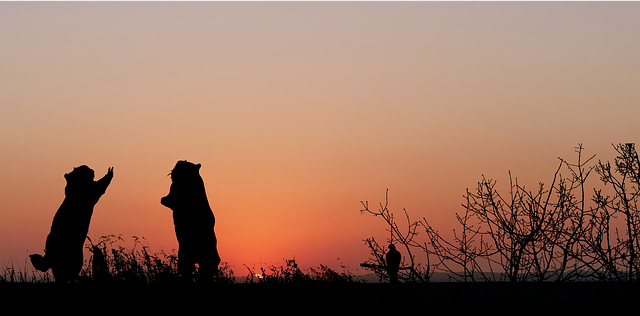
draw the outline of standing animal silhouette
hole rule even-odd
[[[170,174],[172,181],[169,194],[161,199],[161,204],[173,210],[173,217],[176,235],[179,244],[178,255],[178,266],[179,274],[190,281],[195,270],[195,266],[197,262],[200,280],[209,280],[218,273],[218,266],[221,261],[217,249],[217,241],[214,230],[215,218],[208,201],[203,180],[199,173],[201,164],[194,164],[185,160],[177,162]]]
[[[94,207],[109,185],[113,177],[113,167],[109,168],[107,174],[98,181],[93,180],[95,175],[94,171],[86,165],[82,165],[73,169],[70,173],[64,175],[67,182],[65,189],[65,198],[56,213],[53,219],[50,232],[46,240],[44,257],[38,254],[30,255],[31,262],[36,269],[45,272],[51,268],[56,282],[67,282],[72,281],[78,276],[83,264],[83,245],[88,232]]]

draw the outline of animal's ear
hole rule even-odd
[[[196,165],[198,170],[199,170],[201,166],[202,165],[198,163],[197,165]]]

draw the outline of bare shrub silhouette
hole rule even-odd
[[[408,254],[405,258],[408,258],[409,262],[401,261],[401,266],[399,270],[398,278],[403,280],[418,281],[423,282],[427,280],[432,272],[428,263],[425,267],[415,261],[414,251],[426,250],[426,244],[421,244],[415,239],[418,234],[417,230],[421,225],[421,221],[411,221],[407,211],[403,209],[407,225],[406,230],[401,230],[395,221],[394,214],[389,211],[388,204],[388,189],[385,196],[385,204],[380,203],[380,209],[376,211],[369,210],[368,201],[361,201],[363,208],[360,213],[368,213],[374,216],[380,216],[386,223],[388,227],[389,236],[386,240],[388,244],[397,244],[401,245],[403,250]],[[370,250],[372,258],[361,264],[361,266],[373,270],[381,279],[388,279],[387,269],[388,265],[386,261],[384,248],[379,245],[375,238],[372,237],[365,240],[365,243]]]
[[[640,226],[640,213],[638,209],[638,198],[640,194],[640,165],[637,152],[633,143],[613,145],[618,154],[615,160],[615,167],[613,173],[610,162],[597,161],[596,170],[606,188],[610,185],[613,192],[613,196],[608,195],[601,190],[594,190],[593,200],[597,206],[591,211],[591,218],[587,227],[589,234],[586,234],[584,242],[586,248],[590,250],[585,264],[593,276],[602,280],[622,280],[635,281],[640,280],[640,262],[638,255],[640,244],[638,237]],[[616,220],[622,219],[624,231],[620,232],[620,228],[614,228]]]
[[[582,146],[577,148],[579,162],[573,166],[562,159],[548,191],[541,182],[535,191],[529,191],[510,176],[509,193],[505,199],[495,188],[496,181],[483,178],[474,192],[466,191],[465,217],[459,220],[466,235],[482,238],[478,248],[460,247],[462,258],[482,259],[491,272],[498,270],[502,272],[500,280],[517,281],[544,281],[565,279],[568,266],[576,269],[580,268],[575,249],[579,238],[583,233],[582,229],[585,216],[584,183],[591,170],[585,170],[585,164],[581,160]],[[559,173],[563,165],[567,167],[571,173],[571,177],[563,178]],[[481,274],[483,279],[495,278],[494,274]],[[475,220],[474,225],[467,225],[469,219]],[[473,277],[473,272],[464,267]],[[477,263],[473,269],[481,267]],[[577,197],[573,192],[580,191]]]
[[[364,212],[384,218],[390,233],[388,243],[398,243],[407,251],[409,261],[406,267],[410,272],[402,280],[425,282],[434,271],[444,272],[456,281],[539,281],[637,280],[640,272],[638,230],[640,226],[640,214],[637,207],[640,179],[638,157],[633,144],[613,145],[618,152],[613,173],[609,163],[598,162],[596,166],[587,166],[595,155],[583,160],[583,146],[576,147],[577,163],[572,164],[561,158],[559,165],[548,188],[541,182],[535,190],[528,190],[509,174],[509,191],[505,196],[496,190],[496,181],[483,177],[474,191],[467,189],[465,196],[464,213],[455,215],[461,229],[453,231],[453,240],[447,240],[424,218],[412,222],[404,209],[408,225],[405,233],[399,230],[386,204],[377,212],[370,211],[367,202],[363,202]],[[384,277],[384,251],[372,237],[364,241],[371,252],[371,258],[361,265]],[[613,186],[613,196],[606,195],[595,188],[592,199],[587,196],[585,182],[594,168],[604,184]],[[426,266],[420,266],[415,259],[418,252],[426,261]],[[624,224],[623,233],[615,225],[621,217]],[[426,241],[418,242],[416,236],[424,231]],[[568,171],[569,177],[562,177],[561,170]]]

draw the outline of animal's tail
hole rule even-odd
[[[45,272],[51,268],[49,261],[46,256],[45,254],[44,258],[42,255],[38,254],[33,254],[29,256],[31,260],[33,266],[38,270]]]

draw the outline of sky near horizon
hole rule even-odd
[[[640,3],[634,2],[365,2],[232,2],[80,3],[4,2],[0,6],[0,164],[5,168],[0,176],[0,263],[24,263],[29,253],[41,253],[54,214],[64,198],[64,174],[83,164],[95,169],[97,179],[114,166],[114,180],[96,206],[89,233],[92,239],[109,234],[144,237],[153,249],[178,249],[170,210],[159,204],[172,182],[167,175],[179,159],[199,163],[214,214],[220,255],[241,276],[245,265],[278,264],[295,256],[301,267],[346,265],[353,273],[370,254],[361,240],[373,236],[382,241],[386,236],[381,219],[360,213],[362,200],[374,206],[383,201],[388,188],[391,209],[397,214],[404,208],[416,219],[424,217],[443,232],[453,229],[466,188],[474,188],[483,175],[508,184],[508,171],[529,185],[550,181],[561,157],[573,162],[575,145],[582,143],[587,154],[606,161],[614,158],[612,143],[637,142],[640,129]]]

